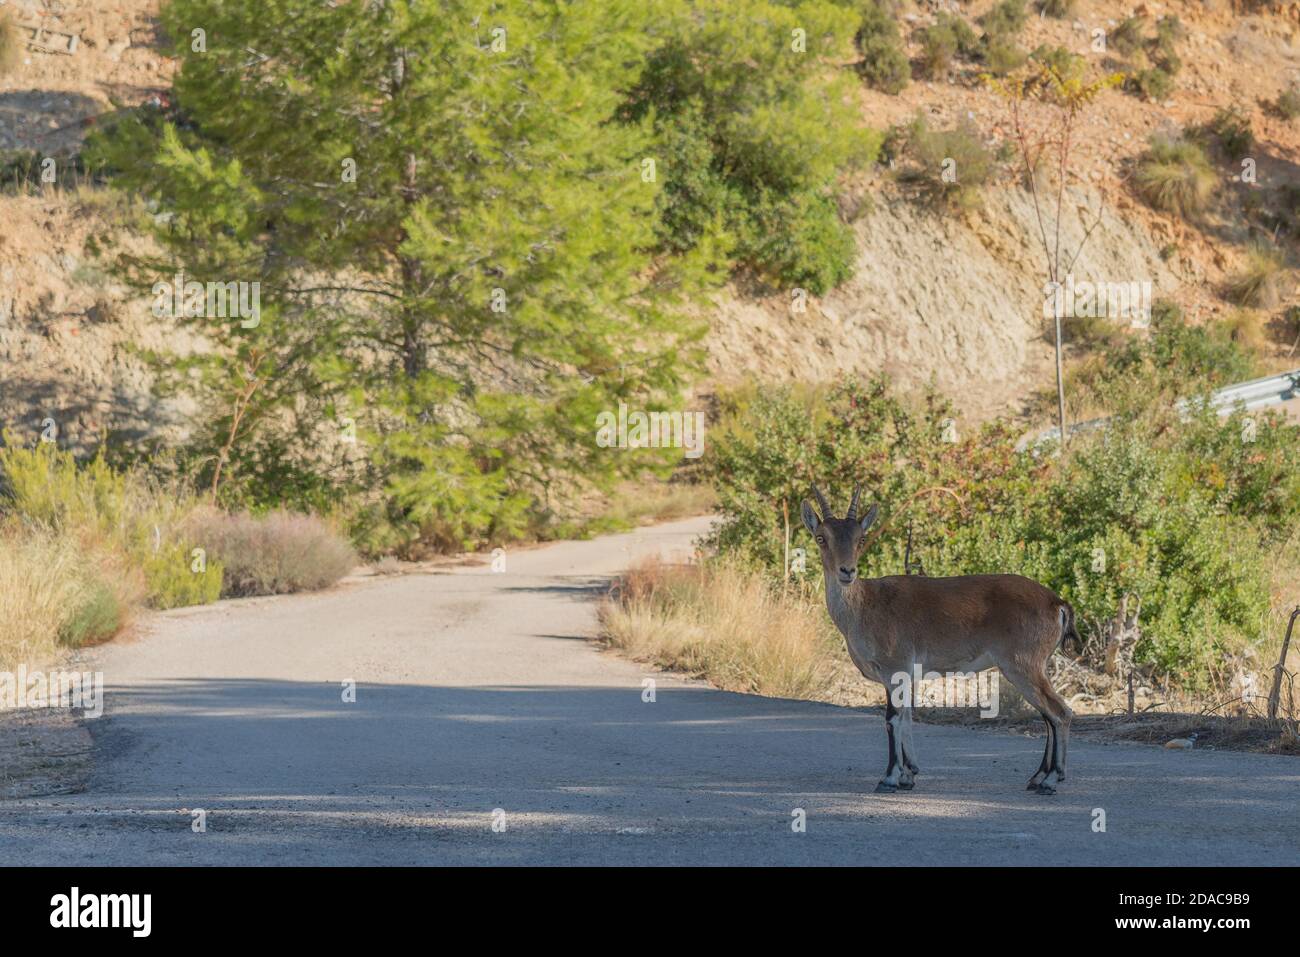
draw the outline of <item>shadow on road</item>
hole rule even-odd
[[[156,853],[166,861],[326,863],[772,863],[1117,863],[1139,850],[1146,860],[1198,860],[1197,842],[1236,849],[1229,857],[1297,855],[1297,839],[1278,834],[1293,814],[1300,769],[1293,761],[1249,755],[1183,755],[1126,745],[1072,749],[1075,777],[1055,799],[1022,790],[1041,753],[1041,739],[929,726],[916,731],[923,772],[916,792],[873,795],[883,765],[884,741],[879,715],[825,705],[732,694],[695,686],[662,686],[648,702],[641,687],[440,687],[358,684],[355,703],[344,702],[341,684],[238,679],[173,681],[129,687],[113,695],[107,715],[91,725],[102,759],[86,793],[52,806],[0,807],[0,823],[28,825],[7,843],[32,850],[39,837],[55,861],[65,852],[52,835],[80,834],[109,863],[141,862]],[[1111,815],[1110,840],[1090,829],[1098,806]],[[191,811],[205,808],[209,831],[190,840]],[[791,829],[802,810],[807,830]],[[496,811],[506,830],[492,830]]]

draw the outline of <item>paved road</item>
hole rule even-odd
[[[704,523],[697,519],[630,534],[511,553],[502,575],[483,567],[358,582],[321,595],[245,601],[154,616],[141,639],[105,647],[93,659],[111,685],[107,712],[91,725],[99,759],[85,793],[0,803],[0,863],[289,864],[1025,864],[1300,864],[1300,762],[1287,758],[1071,742],[1072,780],[1052,799],[1022,790],[1041,753],[1041,741],[1006,733],[920,725],[915,729],[923,774],[914,793],[872,794],[883,765],[884,738],[878,713],[719,692],[699,683],[657,676],[657,701],[642,701],[643,668],[584,642],[594,629],[593,598],[608,575],[642,552],[685,553]],[[207,833],[191,831],[191,809],[206,809]],[[356,680],[356,703],[342,701],[341,682]],[[1094,807],[1106,811],[1106,833],[1092,831]],[[806,832],[791,830],[795,808],[806,812]],[[504,811],[504,831],[493,831],[494,809]]]

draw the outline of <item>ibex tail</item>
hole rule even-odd
[[[1084,643],[1076,628],[1074,610],[1068,602],[1062,602],[1060,610],[1062,630],[1061,647],[1065,646],[1067,640],[1072,642],[1077,652],[1082,654],[1084,650]]]

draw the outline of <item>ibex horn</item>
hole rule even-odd
[[[822,513],[823,520],[833,517],[830,507],[824,496],[815,484],[812,487],[813,494],[817,501]]]
[[[851,522],[855,520],[861,490],[860,485],[855,485],[854,491],[851,500],[846,517],[846,520]]]

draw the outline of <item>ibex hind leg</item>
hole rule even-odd
[[[1053,730],[1053,763],[1050,773],[1055,773],[1057,782],[1065,781],[1066,776],[1066,756],[1069,734],[1073,713],[1065,701],[1055,690],[1045,672],[1039,678],[1040,692],[1053,710],[1056,721]]]
[[[915,748],[913,740],[913,709],[909,707],[902,710],[902,751],[904,766],[914,776],[920,772],[920,768],[915,762]]]
[[[1043,716],[1046,730],[1043,756],[1038,769],[1031,777],[1027,785],[1027,790],[1036,791],[1043,780],[1051,769],[1051,758],[1053,751],[1054,734],[1052,725],[1044,712]]]
[[[1015,669],[1001,668],[1003,673],[1024,697],[1043,717],[1047,727],[1044,755],[1039,767],[1028,783],[1028,789],[1043,794],[1055,794],[1057,784],[1064,779],[1064,742],[1067,737],[1071,712],[1052,687],[1044,669],[1040,667],[1031,672],[1025,672]]]
[[[908,706],[900,709],[899,720],[897,731],[898,739],[899,789],[904,790],[912,790],[915,785],[914,777],[918,769],[911,759],[910,750],[912,708]]]

